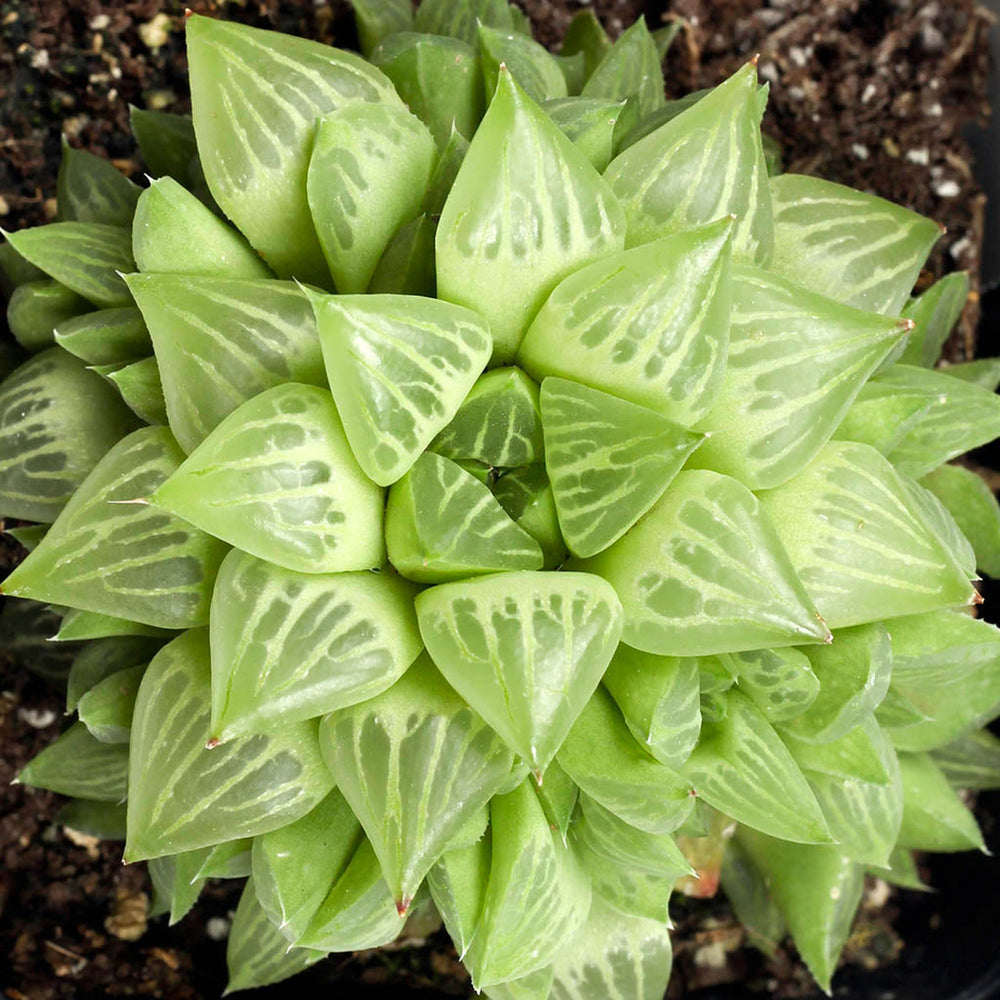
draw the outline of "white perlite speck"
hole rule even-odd
[[[951,198],[955,197],[959,194],[961,189],[958,183],[951,179],[942,181],[934,186],[934,190],[937,195],[942,198]]]
[[[929,165],[929,151],[925,148],[919,148],[906,151],[906,159],[910,162],[920,165]]]

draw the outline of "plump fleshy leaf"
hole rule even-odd
[[[443,584],[417,595],[416,605],[421,632],[428,651],[450,684],[466,699],[540,777],[596,687],[621,636],[621,607],[611,587],[596,577],[578,573],[507,572],[460,583]]]
[[[541,569],[543,562],[542,552],[535,540],[509,517],[487,487],[452,461],[432,453],[426,453],[390,491],[386,512],[386,541],[389,559],[402,576],[423,583],[435,583],[498,571]]]
[[[545,441],[545,463],[552,488],[562,534],[571,552],[580,558],[597,554],[618,539],[657,501],[691,453],[703,442],[704,436],[689,432],[662,417],[659,413],[572,381],[547,377],[541,386],[540,401]]]
[[[568,94],[566,79],[557,60],[540,44],[533,39],[516,32],[499,30],[480,24],[478,30],[479,50],[485,84],[486,101],[491,100],[496,89],[500,67],[504,66],[528,98],[539,104],[550,99],[565,98]]]
[[[496,797],[491,804],[492,860],[481,920],[465,960],[478,990],[528,974],[548,965],[565,945],[583,926],[591,903],[591,888],[571,849],[553,834],[529,779],[509,794]]]
[[[981,386],[990,391],[996,391],[1000,385],[1000,357],[978,359],[963,363],[947,365],[943,370],[949,375]]]
[[[904,349],[899,359],[902,363],[933,368],[948,337],[959,318],[968,298],[970,282],[968,272],[953,272],[941,278],[904,308],[902,315],[915,323],[915,327],[906,340]]]
[[[677,872],[663,874],[620,863],[594,850],[587,841],[586,832],[583,840],[578,833],[579,826],[573,826],[573,847],[582,866],[590,878],[594,898],[600,898],[619,912],[631,916],[639,916],[654,920],[666,927],[670,927],[669,902],[677,877]],[[679,874],[690,876],[690,865]],[[578,816],[578,824],[586,827],[586,820],[580,821]]]
[[[28,261],[16,250],[11,243],[6,240],[0,244],[0,296],[8,300],[15,289],[22,284],[48,279],[46,273]]]
[[[219,205],[279,276],[328,285],[327,271],[307,203],[306,180],[316,118],[360,101],[401,106],[389,80],[361,57],[307,39],[267,32],[232,22],[194,15],[185,21],[194,125],[208,186]]]
[[[134,271],[130,229],[92,222],[59,222],[5,234],[8,241],[23,257],[49,275],[99,308],[105,308],[130,305],[132,301],[119,273]]]
[[[992,578],[1000,577],[1000,506],[993,491],[981,475],[963,466],[948,464],[939,467],[921,480],[921,485],[928,489],[944,504],[963,534],[973,546],[977,567]]]
[[[543,569],[555,569],[565,561],[568,551],[560,529],[552,488],[543,466],[529,465],[505,473],[493,486],[493,493],[499,503],[515,523],[535,539],[543,552]]]
[[[104,802],[86,799],[72,798],[61,806],[56,816],[56,822],[66,828],[103,840],[124,841],[126,825],[126,808],[123,802]]]
[[[195,851],[176,855],[167,855],[147,861],[147,867],[153,886],[154,896],[151,916],[158,910],[169,914],[169,923],[172,927],[191,910],[197,901],[206,881],[198,878],[192,871],[205,852]]]
[[[869,869],[869,873],[887,882],[892,885],[920,892],[931,892],[931,888],[923,882],[914,853],[904,847],[896,847],[890,857],[890,864],[885,868]]]
[[[892,316],[899,315],[929,252],[941,233],[938,223],[876,196],[811,176],[784,173],[770,180],[775,240],[774,271],[800,285],[860,309]]]
[[[869,376],[909,327],[906,323],[848,307],[761,271],[737,266],[733,273],[733,299],[727,367],[710,412],[697,423],[698,429],[712,433],[691,464],[734,475],[752,489],[775,487],[799,471],[831,436]]]
[[[330,386],[352,450],[368,477],[384,487],[401,478],[437,434],[453,419],[487,362],[492,348],[489,330],[478,314],[462,307],[432,299],[401,295],[311,296]]]
[[[441,151],[427,190],[422,208],[423,212],[434,218],[440,215],[462,163],[469,148],[469,142],[453,123],[450,127],[446,143]]]
[[[343,107],[319,119],[307,174],[309,209],[337,291],[344,293],[362,293],[367,289],[382,254],[397,231],[418,215],[436,158],[435,141],[426,127],[403,107],[386,104],[361,103]]]
[[[502,364],[511,361],[529,323],[551,289],[570,272],[624,246],[624,219],[614,196],[584,155],[518,86],[507,72],[500,72],[494,99],[471,143],[442,212],[436,241],[437,287],[440,298],[477,309],[488,321],[494,340],[493,362]]]
[[[627,124],[628,106],[627,101],[593,97],[568,97],[544,102],[543,109],[561,129],[584,153],[596,170],[603,171],[611,160],[614,150],[614,139],[619,130],[620,121]]]
[[[436,224],[426,213],[422,213],[396,233],[380,259],[369,286],[369,293],[380,294],[398,294],[433,298],[436,291],[436,283],[434,257],[434,241]]]
[[[212,665],[212,732],[217,739],[266,730],[291,721],[313,718],[369,698],[393,684],[423,649],[412,604],[417,589],[394,574],[365,572],[308,574],[287,570],[235,550],[223,561],[213,595],[211,617]]]
[[[79,488],[37,549],[3,582],[4,593],[32,597],[168,629],[187,628],[207,623],[212,586],[226,548],[220,542],[164,511],[130,501],[153,492],[179,467],[184,456],[166,428],[144,428],[128,436],[106,455]]]
[[[965,734],[932,752],[931,757],[954,788],[975,790],[1000,788],[1000,738],[986,728]]]
[[[19,346],[29,353],[36,353],[52,346],[57,342],[54,335],[57,327],[75,317],[88,314],[93,308],[92,304],[69,288],[57,281],[45,277],[41,280],[24,283],[14,289],[6,310],[7,324]]]
[[[420,4],[415,15],[414,24],[416,31],[434,35],[443,35],[462,40],[475,48],[478,38],[478,23],[504,30],[512,30],[514,26],[507,0],[429,0]]]
[[[778,947],[787,934],[787,927],[770,893],[764,877],[737,840],[727,843],[720,874],[720,884],[737,918],[746,931],[749,943],[771,958],[775,958]]]
[[[491,861],[491,837],[488,833],[473,845],[445,852],[428,873],[427,882],[431,895],[461,960],[465,954],[474,936],[482,912]]]
[[[251,874],[251,855],[253,838],[240,838],[215,845],[209,849],[197,874],[196,878],[220,878],[225,879],[246,877]]]
[[[60,348],[52,348],[26,361],[0,385],[0,510],[4,516],[44,522],[53,522],[104,454],[125,434],[136,426],[136,420],[101,378]]]
[[[983,837],[975,818],[956,791],[949,784],[947,778],[931,757],[924,753],[901,753],[899,757],[903,790],[902,822],[898,840],[899,846],[928,851],[951,852],[978,848],[985,851]]]
[[[813,670],[806,654],[801,650],[790,648],[756,650],[729,654],[728,663],[742,692],[754,702],[772,724],[793,719],[806,711],[815,700],[820,690],[820,682]]]
[[[190,274],[233,279],[272,278],[272,272],[239,232],[222,220],[173,178],[164,177],[153,181],[139,199],[132,224],[132,247],[136,264],[141,271]]]
[[[664,83],[657,46],[644,20],[641,16],[635,23],[625,30],[588,75],[581,95],[586,98],[603,98],[615,100],[634,98],[640,116],[653,112],[665,104]]]
[[[352,0],[358,34],[363,54],[377,65],[372,52],[387,37],[410,31],[413,25],[414,13],[412,0]]]
[[[816,743],[800,740],[787,730],[782,730],[780,735],[799,767],[805,771],[827,775],[843,781],[857,780],[877,784],[888,784],[891,778],[884,759],[883,741],[884,737],[882,729],[877,720],[869,717],[844,736],[828,742]]]
[[[130,105],[129,112],[131,129],[151,175],[155,177],[169,176],[183,184],[189,184],[189,167],[193,158],[197,156],[197,146],[191,116],[137,108]]]
[[[65,795],[105,802],[119,802],[125,799],[129,756],[128,746],[122,743],[108,743],[97,740],[82,722],[77,722],[31,760],[16,776],[16,782],[34,787],[46,789]]]
[[[556,287],[532,322],[518,353],[517,362],[539,381],[548,375],[574,380],[654,410],[685,427],[706,413],[722,380],[728,348],[730,297],[729,266],[730,220],[726,220],[610,256],[569,276]]]
[[[739,259],[765,267],[771,259],[774,240],[771,217],[771,203],[759,129],[763,108],[757,97],[756,65],[748,63],[698,102],[619,154],[604,173],[624,209],[628,223],[628,246],[635,246],[727,216],[735,217],[733,228],[733,253]]]
[[[265,389],[291,381],[326,387],[321,350],[311,307],[304,291],[289,281],[239,281],[175,275],[131,275],[128,285],[149,327],[159,366],[171,428],[181,446],[189,453],[233,410]]]
[[[700,655],[829,640],[829,632],[802,586],[772,524],[752,494],[736,480],[707,471],[682,472],[651,511],[624,537],[600,554],[579,564],[582,569],[602,576],[613,585],[626,611],[623,640],[636,648],[665,655]]]
[[[37,524],[35,525],[25,525],[9,528],[5,527],[2,534],[11,538],[26,551],[30,552],[42,541],[49,528],[49,524]]]
[[[75,647],[78,651],[73,660],[67,680],[66,712],[71,713],[76,709],[81,698],[96,685],[116,672],[148,662],[163,643],[162,639],[136,636],[120,636],[104,638]]]
[[[573,818],[580,791],[579,787],[561,766],[557,760],[553,760],[546,770],[544,782],[536,790],[543,809],[553,829],[559,832],[565,844],[567,841],[567,834]]]
[[[58,633],[52,637],[52,641],[64,641],[84,640],[120,636],[151,636],[170,637],[170,631],[117,617],[70,608],[63,617]]]
[[[67,221],[92,222],[124,227],[130,226],[141,190],[134,184],[108,160],[70,146],[64,136],[61,161],[57,181],[57,200],[61,219]]]
[[[119,671],[101,681],[83,695],[78,704],[79,718],[93,737],[104,743],[129,743],[134,704],[140,681],[145,670],[145,664]]]
[[[612,45],[611,40],[591,8],[585,8],[575,13],[564,34],[561,52],[563,56],[571,56],[581,52],[585,58],[585,74],[589,78]]]
[[[206,629],[188,631],[162,649],[148,666],[136,701],[130,749],[128,835],[125,856],[130,861],[191,850],[229,840],[266,833],[302,817],[329,793],[334,783],[320,755],[315,722],[292,723],[270,733],[251,736],[208,749],[211,696],[209,639]]]
[[[437,860],[466,820],[484,805],[506,781],[512,766],[511,753],[479,717],[448,687],[426,657],[420,660],[392,687],[370,701],[336,712],[321,724],[321,742],[324,756],[340,788],[370,839],[400,913],[405,913],[428,870]]]
[[[158,362],[154,357],[148,357],[112,371],[101,369],[101,374],[115,385],[127,406],[141,419],[150,425],[163,426],[168,425],[168,417]]]
[[[900,691],[898,687],[891,684],[883,701],[876,710],[876,718],[880,725],[893,732],[894,739],[899,729],[905,728],[928,721],[930,717],[916,707],[909,698]]]
[[[539,386],[518,367],[492,369],[478,379],[452,420],[431,443],[430,450],[455,461],[475,460],[497,468],[518,467],[542,461],[544,445],[539,399]]]
[[[867,445],[847,442],[829,442],[804,470],[780,487],[759,493],[760,504],[775,526],[797,572],[824,619],[833,629],[970,602],[975,592],[949,552],[910,504],[906,484],[888,461]]]
[[[290,382],[259,394],[224,419],[165,483],[146,496],[157,509],[169,511],[250,553],[292,570],[319,573],[365,569],[380,566],[385,555],[382,534],[383,491],[364,476],[350,449],[330,393],[315,387]]]
[[[610,691],[635,738],[647,748],[653,757],[670,767],[676,768],[682,765],[697,742],[701,726],[699,671],[697,658],[666,657],[640,651],[622,643],[617,649],[603,678],[604,686]]]
[[[55,342],[65,350],[92,365],[105,365],[137,360],[151,354],[152,345],[141,314],[134,306],[94,311],[62,321],[54,329]]]

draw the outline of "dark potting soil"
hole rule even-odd
[[[977,289],[985,208],[962,131],[987,116],[989,13],[966,0],[593,0],[591,6],[613,36],[643,13],[652,27],[680,18],[683,27],[665,61],[670,95],[714,85],[755,54],[772,94],[764,128],[782,143],[786,169],[816,174],[901,201],[948,227],[920,280],[922,286],[952,270],[967,269]],[[223,936],[238,898],[239,882],[211,880],[195,910],[173,929],[161,918],[146,920],[150,889],[143,865],[122,867],[119,844],[90,842],[57,823],[60,797],[9,783],[12,776],[65,726],[61,695],[14,661],[0,638],[0,988],[10,1000],[135,995],[181,1000],[218,997],[225,985]],[[128,131],[128,105],[179,112],[188,110],[182,8],[351,46],[356,42],[349,5],[308,0],[166,3],[147,0],[103,4],[97,0],[0,0],[0,228],[15,229],[51,220],[62,133],[74,145],[107,157],[138,181],[143,169]],[[835,981],[835,991],[856,1000],[892,995],[895,970],[930,960],[921,1000],[942,1000],[967,979],[956,978],[963,941],[962,920],[940,905],[873,885],[846,952],[848,964]],[[723,899],[679,902],[674,906],[676,969],[668,996],[718,1000],[756,995],[784,998],[818,996],[789,946],[768,961],[748,946]],[[262,998],[336,991],[348,997],[470,995],[469,983],[445,935],[437,933],[424,943],[334,958],[315,967],[291,984],[257,992]],[[581,2],[519,0],[534,23],[537,38],[554,48]],[[974,293],[946,353],[954,361],[973,356],[979,307]],[[934,873],[965,885],[979,877],[961,858],[935,863]],[[20,556],[20,548],[0,535],[0,579]],[[991,953],[986,922],[984,944],[970,950],[984,968]],[[951,952],[935,951],[942,934],[953,924]],[[918,990],[909,987],[895,996],[917,1000]],[[0,610],[0,636],[11,612]]]

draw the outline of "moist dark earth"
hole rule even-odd
[[[986,120],[990,13],[967,0],[595,0],[589,4],[613,37],[642,15],[652,28],[680,19],[682,27],[664,61],[669,96],[717,84],[753,55],[772,93],[763,128],[781,143],[786,170],[815,174],[903,202],[948,228],[920,279],[921,288],[951,270],[966,269],[977,289],[986,202],[975,180],[965,130]],[[60,693],[15,663],[9,641],[0,640],[0,988],[10,1000],[138,995],[179,1000],[219,997],[226,982],[223,936],[241,884],[210,881],[197,908],[173,929],[161,917],[147,921],[149,885],[143,865],[122,867],[119,844],[90,842],[56,823],[60,797],[9,783],[14,774],[65,726]],[[139,182],[144,168],[128,130],[128,105],[183,113],[189,109],[183,41],[184,8],[353,48],[356,36],[348,3],[310,0],[162,3],[151,0],[105,4],[91,0],[6,0],[0,3],[0,228],[11,230],[52,220],[61,139],[109,159]],[[723,899],[676,903],[675,970],[668,997],[811,997],[816,995],[789,946],[769,962],[750,948]],[[472,988],[445,935],[441,932],[397,948],[332,958],[290,984],[254,993],[259,997],[339,991],[346,996],[469,996]],[[847,949],[848,966],[835,981],[852,998],[879,996],[895,974],[934,955],[934,932],[952,917],[909,894],[884,899],[871,893]],[[555,49],[581,2],[518,0],[533,22],[537,39]],[[954,362],[975,356],[979,297],[973,292],[945,355]],[[956,984],[940,957],[924,980],[920,996],[942,1000]],[[0,579],[24,553],[0,535]],[[10,621],[10,607],[0,610],[0,632]],[[960,861],[950,878],[968,878]],[[910,987],[896,996],[918,999]]]

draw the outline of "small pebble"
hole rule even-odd
[[[929,164],[929,151],[925,148],[907,150],[906,159],[912,163],[925,166]]]
[[[226,919],[221,917],[213,917],[208,920],[206,924],[206,932],[209,938],[215,941],[220,941],[224,940],[229,936],[231,923]]]
[[[21,707],[17,711],[18,718],[34,728],[39,729],[46,728],[56,721],[57,716],[55,711],[47,708],[41,709]]]
[[[50,62],[49,52],[45,49],[40,49],[31,57],[31,67],[37,70],[43,71],[49,68]]]
[[[89,24],[90,29],[94,31],[99,31],[107,28],[110,24],[110,17],[106,14],[99,14],[92,18]]]
[[[861,95],[861,103],[866,104],[875,96],[877,89],[873,83],[868,83]]]
[[[934,190],[937,195],[942,198],[953,198],[960,194],[961,189],[959,184],[956,181],[948,179],[941,182],[935,185]]]
[[[161,11],[149,21],[139,26],[138,31],[141,40],[146,47],[154,51],[166,44],[172,25],[170,17]]]
[[[937,117],[943,115],[943,109],[940,103],[936,102],[928,106],[926,110],[926,115]]]
[[[857,159],[864,161],[869,159],[870,154],[868,148],[864,145],[856,143],[852,145],[851,149]]]

